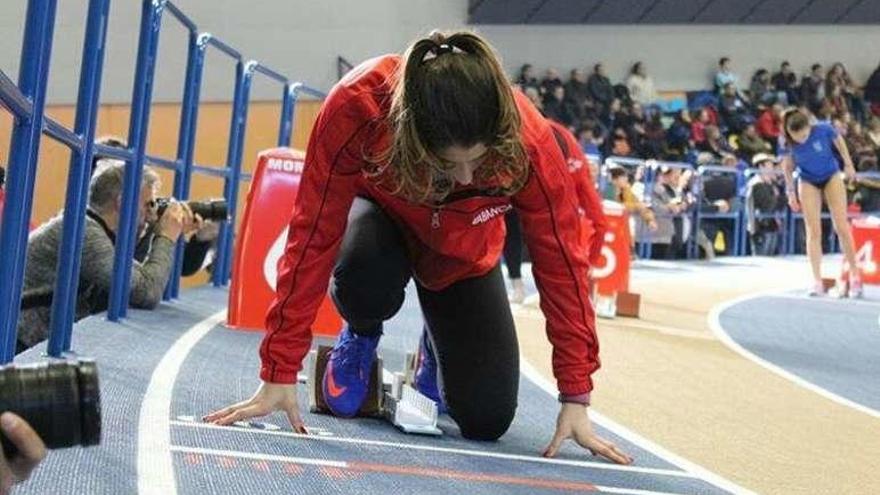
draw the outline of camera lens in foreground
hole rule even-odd
[[[80,446],[96,445],[100,442],[101,430],[100,393],[96,363],[90,359],[67,362],[56,362],[3,367],[0,371],[0,412],[14,412],[27,421],[50,449]],[[7,458],[15,455],[17,449],[5,436],[0,435],[4,452]]]

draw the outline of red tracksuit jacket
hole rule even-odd
[[[389,145],[392,135],[386,124],[394,83],[401,58],[396,54],[371,59],[353,70],[331,90],[320,111],[311,134],[284,255],[279,263],[276,299],[268,313],[266,323],[267,333],[261,346],[261,380],[277,383],[293,383],[311,344],[311,325],[327,288],[353,200],[358,194],[374,199],[403,230],[416,279],[430,290],[442,289],[459,280],[486,274],[499,262],[505,236],[503,213],[512,208],[519,210],[547,325],[547,333],[553,348],[552,362],[560,393],[577,396],[592,391],[591,374],[600,367],[594,313],[588,294],[588,258],[579,241],[581,228],[573,182],[565,160],[548,123],[522,94],[515,95],[522,122],[521,135],[530,163],[530,176],[524,188],[512,197],[492,197],[455,190],[449,202],[439,207],[412,203],[393,195],[363,173],[368,157],[376,157]]]
[[[604,236],[608,228],[608,224],[602,209],[602,203],[592,179],[589,167],[589,162],[574,135],[562,124],[548,119],[568,164],[568,169],[573,178],[579,206],[584,213],[592,228],[587,243],[590,266],[598,263],[604,241]]]

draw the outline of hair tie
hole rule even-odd
[[[447,43],[441,43],[443,44],[438,44],[434,51],[435,51],[436,56],[439,56],[446,53],[452,53],[453,51],[453,47]]]

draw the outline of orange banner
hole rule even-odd
[[[592,270],[593,277],[596,281],[598,295],[611,296],[621,292],[628,292],[629,288],[631,240],[629,226],[629,217],[624,207],[620,203],[609,201],[604,201],[602,206],[608,222],[608,229],[606,233],[600,261]]]

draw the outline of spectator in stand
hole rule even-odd
[[[857,180],[855,195],[853,199],[863,212],[871,212],[876,213],[880,212],[880,179],[872,178],[862,177]],[[867,160],[863,161],[860,168],[857,164],[858,172],[880,172],[880,167],[878,167],[878,159],[880,159],[880,117],[873,117],[869,122],[869,128],[863,133],[867,142],[871,147],[873,154],[873,167],[871,167],[872,162]]]
[[[784,202],[780,187],[780,174],[774,156],[763,153],[754,156],[751,162],[757,171],[748,182],[746,190],[746,218],[752,255],[763,256],[771,256],[777,254],[777,247],[779,242],[781,219],[775,216],[780,214],[784,208]]]
[[[866,172],[877,170],[878,159],[877,152],[862,126],[857,120],[852,120],[848,126],[848,130],[844,137],[855,167],[858,172]]]
[[[775,151],[778,146],[778,142],[781,131],[781,127],[782,115],[784,111],[784,107],[778,103],[774,103],[771,107],[764,110],[760,115],[756,123],[756,130],[760,136],[770,142]]]
[[[627,132],[629,140],[637,154],[641,156],[643,152],[647,122],[643,107],[639,104],[633,103],[627,111],[623,112],[623,117],[618,121],[618,125],[624,128]]]
[[[658,227],[653,211],[646,205],[640,201],[632,190],[629,176],[626,169],[618,165],[613,165],[608,168],[610,181],[604,195],[606,199],[610,199],[621,203],[632,215],[638,215],[651,231],[656,231]]]
[[[535,106],[539,111],[543,113],[543,102],[538,88],[529,86],[524,88],[524,92],[527,97]]]
[[[731,65],[731,61],[729,57],[722,57],[719,61],[714,83],[716,92],[721,93],[724,88],[727,84],[731,84],[734,88],[735,92],[739,92],[738,84],[739,80],[738,76],[732,72]]]
[[[797,76],[791,69],[791,64],[787,61],[783,61],[780,67],[780,71],[774,74],[771,79],[772,86],[778,91],[787,93],[787,102],[790,104],[797,104],[799,100],[798,99]]]
[[[696,144],[696,149],[702,153],[705,153],[711,156],[712,163],[721,163],[726,156],[734,156],[734,151],[729,145],[718,127],[713,125],[709,125],[705,127],[705,141]]]
[[[833,64],[826,77],[826,95],[838,94],[837,88],[839,88],[839,94],[838,98],[842,98],[842,103],[835,103],[835,106],[851,113],[859,122],[864,123],[866,116],[866,111],[863,96],[863,92],[855,85],[843,64],[839,62]]]
[[[705,130],[708,125],[711,125],[711,117],[708,109],[704,107],[698,111],[696,119],[691,123],[691,140],[694,146],[697,146],[706,141],[706,134]]]
[[[590,155],[601,156],[601,148],[603,141],[601,133],[601,129],[599,129],[595,122],[589,121],[584,121],[584,122],[577,132],[578,141],[584,154],[590,156]],[[593,178],[597,177],[597,175],[593,173]]]
[[[771,105],[777,102],[787,105],[788,101],[787,92],[778,90],[772,84],[769,71],[763,68],[759,68],[755,73],[752,78],[750,86],[750,99],[756,109],[765,106]]]
[[[676,189],[679,181],[679,176],[671,167],[661,166],[658,172],[654,189],[651,194],[651,207],[656,216],[657,229],[653,229],[650,235],[652,244],[651,253],[651,259],[670,259],[674,257],[676,251],[671,248],[676,231],[674,217],[686,211],[687,207]]]
[[[876,116],[880,116],[880,65],[870,76],[865,85],[864,90],[864,97],[866,101],[870,103],[872,113]]]
[[[570,100],[566,99],[564,86],[554,86],[551,92],[544,97],[543,106],[544,115],[548,118],[570,127],[574,124],[577,119]]]
[[[612,131],[616,127],[620,126],[622,121],[625,124],[627,117],[623,112],[621,101],[617,98],[613,99],[608,107],[603,109],[600,115],[600,121],[606,130]]]
[[[849,114],[850,110],[847,97],[843,91],[843,87],[838,85],[835,85],[827,87],[825,100],[830,108],[831,115],[838,115]],[[823,108],[825,108],[826,104],[823,100]]]
[[[632,144],[631,144],[627,130],[622,127],[616,127],[611,135],[610,141],[606,146],[608,147],[608,151],[606,154],[614,156],[627,157],[634,156]]]
[[[524,92],[529,88],[533,88],[537,91],[540,91],[540,85],[534,74],[534,69],[532,64],[524,64],[520,69],[519,74],[515,82]]]
[[[749,124],[738,137],[737,142],[737,150],[740,157],[746,161],[750,162],[755,155],[773,152],[770,144],[759,135],[754,124]]]
[[[559,74],[555,68],[547,68],[545,75],[541,82],[540,89],[541,93],[545,98],[549,95],[553,94],[555,88],[564,86]]]
[[[719,112],[723,123],[731,134],[741,133],[747,124],[754,120],[750,113],[745,101],[740,96],[732,83],[726,83],[723,88],[719,101]]]
[[[843,116],[847,114],[838,114],[829,119],[828,118],[828,122],[837,132],[841,136],[845,139],[849,130],[849,126],[847,122]]]
[[[654,104],[658,99],[658,95],[655,89],[653,79],[648,75],[643,62],[640,61],[633,64],[626,82],[630,98],[635,102],[644,106]]]
[[[872,145],[876,152],[880,155],[880,117],[875,117],[870,118],[866,134],[867,138]]]
[[[611,103],[615,96],[613,86],[605,71],[603,63],[597,63],[594,67],[594,71],[587,81],[589,93],[592,99],[602,108],[610,107]]]
[[[654,112],[644,126],[644,132],[641,150],[643,158],[661,159],[667,155],[666,142],[666,131],[663,125],[661,112]]]
[[[810,73],[804,76],[801,82],[800,93],[800,100],[801,104],[806,106],[810,111],[817,114],[820,112],[825,95],[825,87],[821,64],[816,63],[812,65]]]
[[[832,118],[836,116],[834,107],[829,99],[823,98],[818,109],[816,111],[814,115],[817,121],[820,121],[831,124]],[[802,111],[810,111],[808,108],[804,107]]]
[[[720,171],[710,171],[703,174],[700,186],[702,190],[702,201],[698,207],[703,214],[724,214],[738,211],[739,201],[737,187],[737,177],[732,173]],[[709,241],[717,247],[720,235],[723,239],[724,249],[714,249],[715,253],[711,254],[707,251],[707,257],[711,258],[714,254],[728,254],[733,245],[733,221],[725,219],[704,219],[701,223],[701,228]],[[729,154],[725,154],[719,162],[724,166],[735,168],[737,163],[736,158]]]
[[[667,150],[672,154],[679,158],[683,157],[686,153],[688,149],[693,147],[693,143],[691,140],[691,129],[692,123],[690,113],[687,109],[682,109],[676,116],[673,122],[670,126],[666,134],[667,138]]]
[[[565,91],[566,97],[572,101],[577,108],[579,116],[582,118],[583,111],[582,110],[589,96],[589,94],[586,77],[583,70],[577,69],[573,69],[570,74],[570,79],[565,85]]]

